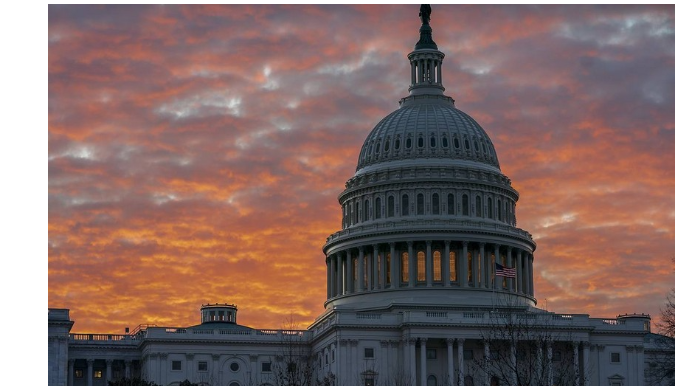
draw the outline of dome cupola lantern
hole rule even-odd
[[[430,19],[431,9],[430,5],[421,5],[419,14],[422,24],[419,30],[420,37],[413,52],[407,55],[411,66],[411,80],[409,90],[411,95],[433,94],[442,95],[445,90],[442,84],[442,62],[445,55],[439,51],[437,46],[432,37],[432,29],[429,23]]]

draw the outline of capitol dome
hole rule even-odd
[[[377,123],[362,144],[355,173],[345,184],[345,189],[338,197],[342,210],[342,229],[330,235],[323,248],[327,266],[327,308],[383,309],[398,305],[450,308],[492,306],[500,293],[501,299],[515,305],[535,306],[533,282],[533,255],[536,245],[529,233],[517,227],[515,206],[520,194],[511,186],[511,180],[502,173],[495,148],[487,132],[468,114],[456,108],[454,99],[445,95],[441,66],[446,55],[437,49],[427,17],[422,20],[419,40],[408,57],[410,67],[408,95],[399,101],[399,108]]]

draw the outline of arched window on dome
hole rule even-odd
[[[492,199],[493,198],[489,197],[487,199],[487,214],[488,218],[492,219],[493,217],[493,204]]]
[[[454,137],[454,145],[455,149],[459,149],[460,147],[460,141],[458,137]]]
[[[424,195],[421,193],[420,192],[417,196],[416,214],[419,215],[424,215]]]
[[[396,137],[394,147],[395,150],[399,150],[400,148],[400,138],[398,137]]]
[[[350,221],[349,222],[350,225],[353,225],[354,223],[354,211],[353,204],[351,201],[348,205],[350,214],[349,217]]]
[[[412,138],[408,136],[408,138],[406,140],[406,147],[407,149],[411,149],[412,147]]]
[[[444,135],[442,139],[442,147],[444,148],[448,148],[449,144],[448,142],[448,138]]]
[[[470,150],[470,144],[468,139],[466,137],[464,142],[465,144],[465,148],[466,150]]]
[[[401,210],[402,208],[402,216],[408,216],[409,214],[409,198],[407,194],[403,194],[402,199]]]
[[[387,217],[394,217],[394,209],[395,207],[394,202],[394,198],[391,194],[387,199]]]
[[[418,139],[417,148],[421,148],[420,149],[424,147],[424,140],[423,136],[419,136]]]
[[[448,212],[448,214],[453,215],[455,214],[455,209],[454,194],[450,193],[447,198]]]
[[[480,195],[477,195],[476,197],[476,201],[475,216],[478,217],[483,217],[483,213],[482,199]]]
[[[439,282],[442,280],[441,265],[441,253],[438,249],[433,252],[433,279],[435,282]]]
[[[475,151],[478,153],[480,151],[479,146],[476,140],[477,139],[473,140]]]
[[[380,142],[377,142],[376,145],[375,150],[375,154],[378,156],[380,153]]]
[[[417,281],[420,282],[425,282],[426,280],[426,259],[425,252],[423,251],[418,251],[417,254]]]
[[[346,209],[344,205],[343,204],[342,211],[342,228],[345,228],[347,223],[346,220]]]
[[[363,216],[363,221],[368,221],[369,219],[369,201],[368,199],[364,201]]]
[[[402,267],[401,272],[401,280],[404,284],[409,282],[409,256],[408,252],[403,252],[401,255],[401,262],[400,267]]]
[[[360,203],[358,202],[355,203],[354,221],[355,224],[359,223],[359,217],[360,207]]]
[[[375,219],[380,219],[381,217],[381,210],[382,212],[381,203],[381,198],[379,197],[377,197],[375,201],[375,208],[374,212]]]
[[[496,218],[500,221],[503,221],[502,204],[500,199],[498,199],[497,202],[498,218]]]
[[[465,216],[469,216],[469,198],[467,194],[463,194],[462,199],[462,215]]]
[[[435,148],[436,146],[436,140],[435,136],[432,135],[430,139],[430,146],[431,148]]]
[[[384,152],[389,152],[390,148],[390,139],[388,138],[386,138],[384,148]]]
[[[439,196],[437,193],[433,193],[435,194],[432,194],[432,214],[436,215],[440,214],[440,205],[439,200],[440,202]]]
[[[483,151],[484,153],[488,153],[487,151],[487,147],[485,143],[482,140]]]
[[[450,251],[449,255],[450,263],[450,281],[454,281],[453,282],[457,280],[457,265],[456,254],[454,251]]]

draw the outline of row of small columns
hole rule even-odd
[[[87,364],[87,368],[85,376],[87,380],[87,386],[93,386],[94,372],[93,363],[94,365],[94,359],[86,359]],[[74,367],[75,359],[68,359],[68,386],[74,386],[75,369]],[[105,380],[106,383],[112,380],[112,367],[113,359],[106,359],[105,361],[106,365]],[[124,378],[131,378],[131,360],[124,360],[125,368],[125,373]]]
[[[447,367],[448,371],[446,384],[453,385],[465,386],[464,363],[464,348],[463,350],[464,339],[453,339],[449,338],[445,340],[447,348]],[[416,346],[418,341],[420,346],[420,386],[427,386],[427,369],[426,348],[427,338],[410,338],[404,349],[404,362],[409,364],[411,383],[416,386],[417,373],[416,358]],[[536,368],[536,374],[542,374],[542,370],[546,370],[547,385],[553,385],[553,367],[552,363],[553,351],[551,342],[546,342],[546,362],[548,367],[546,369]],[[573,368],[575,369],[574,380],[575,385],[580,385],[579,362],[579,350],[581,341],[573,341],[571,346],[573,350]],[[589,369],[589,342],[582,342],[583,351],[583,368]],[[457,381],[455,377],[454,361],[453,354],[455,341],[457,344],[457,362],[458,366]],[[537,365],[541,366],[543,355],[543,347],[539,346],[537,349]],[[517,359],[515,355],[515,348],[511,346],[511,368],[516,368]],[[489,371],[484,371],[485,377],[479,385],[490,385],[490,375]],[[485,341],[483,346],[485,358],[490,358],[490,344]],[[513,373],[512,385],[517,385],[517,375]],[[584,386],[589,386],[589,380],[586,376],[584,379]]]
[[[327,258],[327,288],[328,298],[344,295],[389,288],[398,288],[417,287],[417,257],[414,242],[407,241],[408,283],[403,283],[401,275],[400,260],[404,254],[396,255],[396,243],[383,244],[384,250],[387,244],[390,257],[390,267],[387,266],[386,253],[380,254],[382,244],[363,246],[331,254]],[[493,289],[499,289],[499,280],[494,280],[493,288],[491,283],[495,268],[491,258],[492,249],[495,261],[502,265],[500,250],[503,250],[506,257],[506,268],[516,268],[516,278],[506,278],[508,291],[534,296],[533,273],[533,255],[521,249],[495,244],[477,243],[462,241],[462,251],[459,260],[456,251],[456,281],[452,284],[450,279],[451,273],[450,263],[451,241],[446,240],[444,250],[441,256],[441,268],[442,280],[435,282],[446,287],[454,286]],[[427,239],[425,257],[425,287],[434,286],[433,269],[432,241]],[[368,281],[364,287],[364,263],[367,258],[367,277],[373,279]],[[468,280],[468,256],[471,252],[471,280]],[[357,278],[355,287],[353,260],[357,260]],[[380,255],[380,268],[377,262]]]
[[[442,79],[441,70],[442,60],[436,59],[418,59],[410,62],[411,66],[411,85],[416,85],[421,83],[436,84],[442,84]]]

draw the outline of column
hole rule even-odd
[[[579,385],[580,384],[579,377],[580,372],[579,369],[579,343],[578,341],[574,341],[572,342],[573,346],[573,365],[575,381],[575,385]]]
[[[426,244],[426,286],[430,288],[433,284],[433,258],[431,250],[431,241],[427,239]]]
[[[358,247],[359,255],[357,261],[357,292],[363,292],[364,290],[364,254],[363,247],[359,246],[361,247]]]
[[[459,259],[460,263],[460,275],[459,279],[461,280],[461,287],[468,287],[468,275],[467,271],[468,263],[468,242],[463,240],[462,244],[463,246],[461,258]]]
[[[352,255],[351,250],[348,249],[346,252],[346,267],[345,272],[346,270],[345,294],[349,294],[353,292],[353,280],[352,259]]]
[[[388,341],[384,340],[380,342],[382,362],[381,371],[387,370],[390,366],[388,364],[388,359],[389,355],[388,352],[388,348],[390,344]]]
[[[404,377],[408,375],[408,374],[406,370],[410,368],[411,359],[410,361],[410,347],[409,340],[410,339],[405,336],[403,336],[402,345],[403,343],[403,358],[402,365],[401,370],[402,368],[402,374],[399,374]]]
[[[327,298],[333,297],[332,296],[332,281],[331,272],[332,266],[331,261],[331,257],[330,255],[326,257],[327,273]]]
[[[68,359],[68,370],[67,379],[68,381],[67,385],[69,386],[73,386],[74,380],[74,359]]]
[[[472,271],[472,284],[474,288],[478,288],[478,261],[477,250],[473,247],[471,252],[472,254],[472,259],[471,263]]]
[[[532,253],[528,255],[529,265],[528,269],[529,275],[529,294],[534,297],[534,279],[533,274],[534,276],[533,269],[533,261],[534,257]]]
[[[125,360],[125,377],[127,378],[131,378],[131,365],[132,361],[130,360]]]
[[[506,267],[511,268],[512,268],[516,265],[513,264],[512,251],[512,247],[508,245],[506,253]],[[508,277],[507,280],[507,286],[509,291],[511,292],[515,292],[515,278]]]
[[[371,262],[373,270],[372,272],[373,284],[373,289],[375,290],[379,288],[379,278],[380,274],[378,264],[378,244],[374,245],[373,250],[371,256]]]
[[[603,368],[607,362],[608,363],[607,359],[605,355],[605,345],[599,344],[595,346],[598,351],[598,370],[599,384],[603,385],[607,384]]]
[[[626,345],[626,358],[627,378],[630,384],[639,384],[635,382],[635,376],[636,370],[635,368],[636,362],[634,359],[634,346],[630,345]]]
[[[485,243],[479,243],[479,257],[481,260],[481,265],[480,269],[482,272],[481,278],[481,283],[480,283],[482,288],[489,288],[489,267],[488,269],[489,264],[486,263],[487,259],[486,258],[486,254],[484,248]]]
[[[641,384],[644,380],[644,346],[642,345],[637,345],[639,346],[634,346],[636,347],[637,357],[637,374],[639,382]]]
[[[159,380],[162,385],[166,385],[167,383],[167,374],[169,366],[168,365],[167,360],[168,354],[166,353],[160,353],[159,356],[159,362],[160,376]]]
[[[485,358],[484,365],[484,375],[485,373],[484,384],[485,386],[489,386],[490,384],[490,372],[488,367],[489,365],[490,356],[490,352],[489,343],[485,341],[484,344],[484,360]]]
[[[87,371],[85,375],[87,378],[87,385],[89,386],[93,386],[93,366],[94,360],[92,359],[87,359]]]
[[[526,252],[524,252],[523,257],[523,280],[522,278],[523,293],[528,294],[529,292],[529,267],[528,269],[529,254]]]
[[[417,83],[422,83],[423,79],[422,72],[422,67],[423,63],[421,60],[417,60],[416,62],[417,66]]]
[[[385,279],[382,275],[381,271],[386,267],[383,264],[383,258],[379,264],[379,245],[375,243],[374,248],[374,252],[373,256],[374,262],[374,266],[376,267],[377,273],[376,277],[377,279],[377,283],[379,288],[385,288]]]
[[[342,252],[338,252],[337,255],[336,276],[337,274],[337,296],[339,296],[343,294],[343,276],[342,271],[343,265]]]
[[[448,338],[446,339],[447,349],[447,366],[448,370],[447,379],[447,385],[455,385],[454,379],[453,346],[453,339]]]
[[[463,346],[464,342],[464,339],[459,339],[457,340],[458,346],[457,350],[458,376],[458,385],[460,386],[464,386],[464,350]],[[451,383],[454,384],[456,383]]]
[[[544,378],[545,378],[543,373],[544,371],[543,364],[544,366],[543,355],[543,350],[542,343],[538,342],[537,352],[536,357],[536,375],[534,380],[536,384],[544,383],[543,382]]]
[[[551,341],[546,343],[547,355],[546,362],[547,368],[547,385],[553,385],[553,366],[552,357],[553,359],[552,352],[552,345]]]
[[[517,386],[518,382],[517,375],[517,364],[516,351],[516,347],[514,342],[511,342],[510,346],[509,347],[510,352],[511,380],[511,385],[515,385]]]
[[[385,289],[388,284],[387,277],[387,273],[389,269],[386,257],[386,252],[384,249],[381,254],[381,287]]]
[[[187,378],[190,378],[193,373],[194,375],[194,366],[193,368],[194,363],[193,358],[194,360],[194,354],[192,353],[187,353],[186,356],[186,370]]]
[[[414,256],[413,243],[408,240],[408,274],[409,278],[408,285],[410,287],[415,287],[416,283],[416,257]]]
[[[427,338],[420,338],[420,386],[427,386],[427,365],[426,344]]]
[[[517,270],[516,272],[517,292],[522,293],[523,293],[522,281],[523,277],[522,265],[523,261],[522,256],[522,250],[518,249],[517,254]]]
[[[111,359],[106,359],[106,383],[112,380],[112,366],[113,360]]]
[[[441,69],[442,65],[442,61],[439,61],[438,64],[438,83],[441,84],[442,84],[442,73]]]
[[[409,340],[410,346],[410,366],[412,386],[416,386],[417,384],[416,367],[416,339],[411,339]]]
[[[443,275],[443,287],[450,287],[450,239],[443,242],[446,248],[443,251],[443,267],[441,268],[441,272]],[[455,263],[457,264],[457,260]]]
[[[390,257],[391,255],[390,266],[391,288],[398,288],[398,282],[400,277],[399,266],[399,260],[396,254],[395,243],[390,243],[389,248],[390,246]]]
[[[583,375],[584,373],[583,381],[583,385],[585,386],[589,386],[589,377],[590,379],[591,375],[589,372],[589,363],[590,343],[586,341],[584,342],[583,343]]]
[[[491,269],[493,273],[493,288],[497,290],[501,288],[498,277],[495,274],[495,263],[500,263],[500,245],[496,244],[494,244],[494,256],[495,262]]]
[[[411,81],[410,85],[414,85],[415,83],[415,67],[414,62],[410,62],[411,74]]]
[[[220,355],[221,354],[212,354],[212,372],[211,376],[215,378],[216,379],[221,379],[220,375],[221,373],[221,368],[219,363]],[[164,386],[167,383],[163,383]]]

